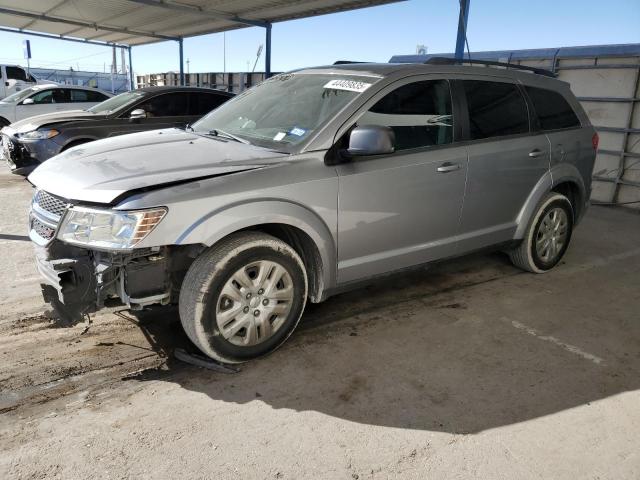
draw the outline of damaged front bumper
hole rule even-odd
[[[29,235],[34,244],[37,268],[42,278],[41,284],[43,297],[66,323],[78,323],[88,314],[105,307],[122,306],[134,310],[140,310],[151,305],[165,305],[177,302],[181,284],[187,269],[202,247],[194,245],[188,246],[168,246],[117,251],[93,249],[61,242],[57,237],[59,227],[72,204],[68,200],[37,189],[32,202],[29,218]]]
[[[138,311],[149,305],[166,305],[172,302],[172,282],[169,269],[168,248],[135,250],[129,253],[111,253],[82,249],[55,240],[46,246],[35,246],[37,268],[43,280],[41,285],[44,299],[67,317],[79,322],[83,316],[105,307],[122,306]]]

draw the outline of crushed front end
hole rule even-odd
[[[185,272],[196,254],[192,247],[174,247],[134,248],[124,251],[111,250],[79,245],[60,240],[61,226],[72,221],[65,217],[82,208],[67,200],[38,189],[33,198],[29,218],[29,235],[35,246],[37,268],[42,278],[42,291],[45,301],[51,304],[62,319],[69,323],[79,322],[86,315],[102,308],[121,305],[134,310],[139,310],[151,305],[166,305],[177,302],[180,285]],[[154,227],[143,220],[141,228],[147,233]]]

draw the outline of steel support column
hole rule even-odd
[[[459,0],[460,6],[459,21],[458,26],[456,46],[455,53],[455,60],[462,60],[464,56],[464,52],[466,39],[466,35],[468,20],[470,0]]]
[[[271,38],[272,24],[268,23],[265,27],[266,31],[265,50],[265,78],[269,78],[271,75]]]
[[[182,37],[178,39],[179,47],[179,63],[180,81],[180,85],[183,86],[185,85],[184,66],[183,42],[183,41]]]
[[[132,47],[130,46],[129,45],[128,50],[129,67],[130,83],[130,90],[134,90],[135,89],[134,78],[134,74],[132,66]]]

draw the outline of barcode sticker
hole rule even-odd
[[[332,80],[325,84],[323,88],[328,89],[341,90],[350,91],[354,92],[361,93],[368,89],[372,84],[368,83],[358,81],[348,80],[341,79],[343,80]]]

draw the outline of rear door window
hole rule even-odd
[[[452,143],[453,125],[451,98],[449,83],[445,80],[432,80],[412,83],[400,87],[387,95],[380,100],[358,120],[358,125],[378,125],[387,126],[393,129],[396,139],[396,151]]]
[[[532,102],[542,130],[553,130],[576,127],[580,127],[580,122],[577,116],[565,98],[559,93],[551,90],[527,86],[525,89]]]
[[[52,90],[52,97],[53,103],[71,103],[71,98],[69,89],[56,88]]]
[[[227,96],[220,95],[213,93],[198,92],[194,93],[190,93],[189,115],[200,116],[205,115],[219,106],[227,100],[229,100]]]
[[[106,100],[110,97],[98,91],[84,90],[87,94],[88,102],[101,102]]]
[[[501,83],[488,81],[464,80],[463,84],[468,107],[469,119],[469,129],[470,137],[474,140],[529,132],[529,117],[526,102],[517,85],[508,83]]]
[[[144,109],[148,118],[160,117],[183,116],[188,116],[188,92],[176,92],[174,93],[170,93],[158,95],[135,107],[135,109]]]
[[[80,90],[72,89],[70,91],[71,101],[75,103],[82,102],[88,102],[88,92],[84,90]]]

